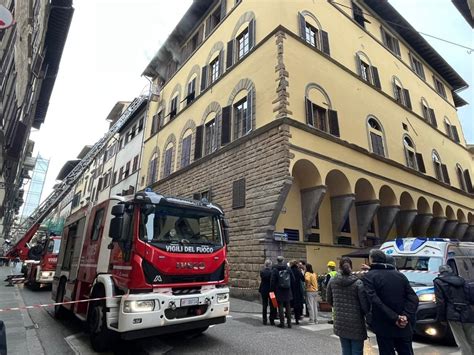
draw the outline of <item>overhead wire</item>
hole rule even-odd
[[[394,22],[388,20],[384,20],[385,22],[394,26],[410,30],[414,30],[415,31],[421,35],[433,38],[437,40],[445,42],[452,45],[457,46],[461,48],[466,49],[468,54],[470,54],[474,52],[474,48],[469,47],[458,43],[441,38],[430,34],[419,31],[411,27],[404,26]],[[372,14],[365,12],[361,9],[359,8],[361,12],[362,15],[376,19],[377,19],[377,17],[372,15]],[[333,1],[332,4],[338,5],[345,8],[352,9],[352,7],[344,4],[338,3]]]

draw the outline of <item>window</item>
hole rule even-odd
[[[425,80],[425,76],[424,69],[422,64],[414,55],[410,53],[410,58],[411,66],[413,70],[418,76],[424,80]]]
[[[110,182],[111,175],[111,171],[110,170],[105,174],[104,179],[103,189],[107,188],[109,186]]]
[[[397,102],[411,110],[412,108],[410,96],[408,90],[403,88],[403,86],[397,77],[393,77],[393,82],[392,80],[394,95],[394,97]]]
[[[128,177],[130,174],[130,162],[131,161],[127,162],[124,170],[124,179]]]
[[[365,20],[362,9],[353,2],[352,1],[353,16],[354,20],[362,27],[365,28]]]
[[[437,123],[434,111],[433,109],[429,108],[429,106],[427,102],[423,97],[421,100],[422,112],[423,118],[430,124],[435,127],[437,127]]]
[[[141,132],[143,128],[144,124],[144,120],[142,117],[139,121],[138,126],[138,131],[137,133]]]
[[[119,181],[122,181],[124,177],[123,175],[124,171],[124,167],[121,167],[119,173]]]
[[[370,68],[369,64],[365,63],[364,61],[360,60],[360,68],[361,76],[365,81],[370,82]]]
[[[399,43],[398,40],[384,29],[382,27],[382,37],[384,45],[388,48],[391,52],[400,57],[401,56],[400,51]]]
[[[305,38],[306,42],[310,44],[315,47],[319,48],[319,41],[318,30],[314,27],[308,23],[306,23],[305,26]]]
[[[129,133],[127,132],[124,137],[124,147],[129,141]]]
[[[221,19],[221,7],[218,7],[211,15],[208,19],[207,21],[207,25],[206,36],[208,36],[216,26],[220,23]],[[226,0],[222,0],[224,1]]]
[[[81,191],[77,193],[76,193],[73,198],[72,201],[71,208],[75,208],[75,207],[79,206],[81,198]]]
[[[250,49],[249,42],[249,31],[247,27],[236,39],[237,47],[238,60],[239,60],[248,53],[249,49]]]
[[[216,130],[216,121],[217,120],[213,119],[209,122],[205,124],[205,155],[207,155],[211,153],[217,149]]]
[[[219,77],[219,56],[217,56],[210,64],[210,84],[214,83]]]
[[[376,87],[381,89],[381,85],[379,76],[377,68],[371,65],[369,59],[362,52],[356,53],[356,59],[357,71],[359,75],[363,80]]]
[[[434,76],[433,75],[433,80],[435,88],[435,89],[438,93],[440,95],[445,98],[447,97],[446,94],[445,88],[443,84],[439,79]]]
[[[232,208],[234,209],[241,208],[245,207],[245,199],[246,187],[245,178],[243,178],[233,182],[233,190],[232,197],[233,195],[232,204]]]
[[[403,139],[404,148],[405,152],[406,159],[406,163],[408,167],[421,172],[424,173],[426,172],[422,155],[421,154],[416,152],[415,147],[411,139],[407,136],[406,135]]]
[[[171,106],[169,116],[170,121],[175,117],[177,113],[178,103],[178,95],[171,100]]]
[[[426,121],[430,121],[430,116],[429,109],[426,103],[422,101],[422,112],[423,116]]]
[[[112,185],[115,185],[117,182],[117,172],[114,172],[113,174]]]
[[[394,96],[395,100],[401,104],[403,104],[403,90],[395,81],[394,86]]]
[[[315,104],[306,97],[306,114],[307,124],[322,131],[324,131],[338,137],[340,136],[339,129],[337,112],[333,110],[325,108]]]
[[[190,164],[191,146],[192,135],[191,134],[189,135],[183,139],[182,146],[181,164],[181,168],[183,168]]]
[[[459,135],[456,126],[452,125],[451,125],[450,121],[446,118],[445,118],[444,122],[446,133],[449,137],[451,139],[458,143],[460,142]]]
[[[135,124],[130,131],[130,140],[131,140],[135,137],[137,129],[137,125]]]
[[[195,98],[196,84],[196,78],[193,78],[188,84],[188,94],[186,98],[186,104],[188,105],[193,102]]]
[[[135,172],[138,168],[139,156],[137,156],[139,155],[135,156],[133,161],[132,172]]]
[[[368,125],[370,140],[370,145],[372,152],[378,155],[385,157],[384,141],[383,136],[383,132],[381,127],[377,120],[371,117],[368,121]]]
[[[156,181],[157,179],[157,170],[158,158],[157,153],[154,153],[151,158],[149,163],[148,170],[148,177],[147,184],[150,185]]]
[[[462,167],[458,164],[457,164],[456,168],[456,172],[460,189],[464,191],[467,191],[467,188],[466,181],[465,181]]]
[[[443,173],[441,161],[436,151],[433,151],[432,156],[433,166],[435,173],[436,178],[440,181],[444,181],[443,177]]]
[[[243,136],[249,132],[251,128],[250,112],[248,112],[248,107],[247,98],[243,99],[234,105],[234,119],[235,139],[239,138]]]
[[[171,174],[172,162],[172,157],[173,147],[171,147],[167,149],[165,153],[165,158],[163,174],[165,178]]]
[[[98,240],[101,235],[102,229],[102,223],[104,215],[104,210],[103,208],[96,212],[94,219],[91,237],[91,240],[94,241]]]

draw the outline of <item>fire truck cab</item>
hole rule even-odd
[[[221,208],[206,201],[195,201],[163,196],[152,192],[143,192],[131,197],[114,197],[93,207],[89,210],[85,207],[68,218],[63,233],[63,240],[53,284],[52,298],[57,302],[95,300],[57,306],[54,313],[59,317],[68,308],[88,324],[92,346],[97,351],[108,349],[116,337],[131,339],[187,330],[203,332],[212,324],[224,323],[229,312],[229,300],[227,254],[228,235],[223,212]]]
[[[44,244],[38,244],[32,248],[30,250],[28,254],[33,259],[25,260],[24,265],[26,267],[25,274],[25,280],[27,284],[31,289],[36,290],[40,289],[42,285],[48,285],[52,284],[57,262],[57,257],[59,252],[61,240],[61,236],[51,236],[46,240]],[[37,250],[40,252],[37,255],[33,252]]]

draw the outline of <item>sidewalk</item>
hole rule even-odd
[[[4,321],[7,335],[7,348],[8,354],[45,354],[37,337],[35,325],[26,310],[20,310],[14,311],[0,312],[0,319]],[[16,268],[8,266],[0,266],[0,309],[25,306],[18,288],[23,286],[6,287],[7,283],[3,281],[8,275],[20,273],[21,265],[19,262]]]

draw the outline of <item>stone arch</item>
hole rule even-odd
[[[215,53],[220,51],[224,49],[224,45],[223,42],[219,41],[220,42],[215,43],[211,49],[206,60],[206,66],[209,65],[210,62],[212,58]]]
[[[413,198],[408,192],[405,191],[401,194],[400,199],[400,204],[401,210],[414,210],[415,208],[415,204]]]
[[[307,10],[304,10],[300,12],[303,17],[308,17],[312,19],[315,23],[318,30],[321,31],[322,29],[321,23],[320,22],[315,15],[311,12]]]
[[[241,79],[233,89],[231,93],[227,102],[227,106],[232,105],[236,96],[243,90],[250,92],[254,95],[255,90],[255,86],[252,80],[247,78],[243,79]]]
[[[178,145],[177,156],[179,160],[177,162],[177,167],[182,168],[181,164],[182,150],[183,141],[185,133],[190,130],[192,131],[191,136],[190,162],[190,164],[193,160],[194,154],[195,139],[195,135],[196,125],[194,121],[190,119],[186,123],[183,128],[181,132],[179,141]]]
[[[432,209],[434,218],[435,217],[444,217],[445,215],[444,211],[440,203],[436,201],[433,203],[433,207]]]
[[[320,173],[316,167],[313,163],[305,159],[301,159],[296,162],[293,167],[292,172],[292,176],[298,179],[301,189],[309,188],[322,185],[322,179]]]
[[[448,205],[446,208],[446,216],[448,220],[456,220],[456,216],[452,207]]]
[[[201,122],[201,125],[204,125],[206,119],[210,113],[214,112],[216,113],[216,117],[220,115],[222,110],[220,105],[218,102],[214,101],[208,105],[204,111]]]
[[[417,202],[417,209],[419,214],[422,213],[424,214],[431,213],[431,209],[426,198],[420,196]]]
[[[358,51],[357,53],[356,51],[356,56],[367,63],[368,64],[372,67],[373,66],[370,59],[367,54],[362,51]]]
[[[376,199],[376,195],[374,189],[372,185],[368,180],[364,178],[360,178],[356,183],[355,188],[355,198],[356,202],[359,201],[367,201],[374,200]]]
[[[467,223],[467,219],[465,213],[460,209],[458,209],[457,212],[457,217],[458,223]]]
[[[255,20],[255,15],[253,11],[248,11],[241,15],[241,16],[237,22],[232,33],[232,35],[229,40],[233,40],[237,35],[237,33],[242,26],[244,24],[251,21],[251,20]]]
[[[383,185],[380,189],[379,194],[379,198],[381,206],[394,206],[398,205],[398,201],[394,192],[392,188],[391,187],[387,185]]]
[[[172,152],[171,157],[172,155],[171,162],[171,172],[172,174],[174,170],[173,168],[175,164],[174,164],[176,153],[176,138],[174,134],[170,134],[172,135],[169,135],[163,146],[163,148],[161,160],[161,178],[164,178],[164,170],[165,158],[167,147],[171,144],[169,143],[173,144]]]
[[[305,89],[305,96],[308,98],[311,90],[316,90],[320,92],[323,96],[326,101],[326,102],[328,109],[332,109],[332,103],[329,96],[324,88],[318,84],[314,83],[308,83]]]
[[[169,98],[169,103],[170,101],[169,107],[171,111],[171,100],[175,97],[177,97],[177,102],[176,113],[177,115],[180,111],[181,105],[181,95],[182,87],[180,83],[177,83],[173,89]]]
[[[186,80],[185,86],[186,84],[186,91],[187,89],[188,91],[187,86],[191,79],[193,75],[196,75],[196,92],[197,92],[199,85],[198,85],[200,82],[200,76],[201,70],[200,66],[196,64],[191,69]],[[186,92],[186,94],[190,94],[188,93]],[[197,94],[196,95],[197,97]]]
[[[159,176],[160,158],[160,151],[158,147],[156,146],[152,151],[148,157],[147,160],[147,169],[146,174],[145,183],[147,186],[152,184],[157,181],[160,175]],[[157,162],[156,163],[155,179],[151,179],[150,174],[151,164],[152,160],[156,157]],[[153,181],[150,180],[155,180]]]
[[[351,185],[345,174],[339,170],[335,169],[329,172],[326,177],[325,183],[328,188],[329,192],[332,196],[344,195],[352,193]]]

